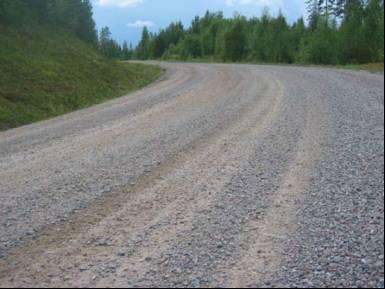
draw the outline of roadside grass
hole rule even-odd
[[[42,120],[60,115],[111,99],[115,98],[142,87],[157,79],[161,74],[161,69],[155,66],[132,63],[123,63],[106,59],[102,57],[92,48],[66,32],[52,32],[47,29],[32,32],[27,30],[22,31],[11,28],[0,26],[0,131]]]
[[[198,63],[215,64],[222,64],[226,63],[231,64],[238,64],[261,65],[269,65],[273,66],[277,65],[286,66],[296,66],[309,67],[332,68],[344,69],[355,70],[361,70],[368,71],[374,73],[384,73],[384,63],[377,63],[359,64],[337,65],[323,65],[307,64],[295,63],[291,64],[283,63],[268,63],[248,61],[240,62],[226,62],[216,59],[212,57],[208,57],[206,58],[202,58],[172,59],[164,59],[161,61],[172,62]]]
[[[384,63],[368,63],[370,64],[352,65],[348,65],[339,67],[341,68],[345,68],[355,70],[363,70],[368,71],[373,73],[377,73],[384,72]]]

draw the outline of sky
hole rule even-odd
[[[196,15],[203,16],[208,9],[210,12],[223,11],[225,17],[230,17],[237,13],[247,17],[260,16],[264,8],[268,8],[271,14],[276,15],[280,9],[290,22],[294,21],[305,14],[304,4],[305,0],[92,0],[94,8],[94,17],[98,29],[105,26],[109,27],[112,33],[112,37],[120,43],[127,41],[135,46],[140,40],[143,27],[147,26],[151,32],[156,32],[166,27],[172,22],[181,20],[185,27],[189,27],[193,19]]]

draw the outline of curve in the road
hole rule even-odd
[[[31,286],[197,287],[204,286],[352,286],[363,285],[383,286],[384,230],[383,158],[384,142],[384,79],[382,75],[340,70],[293,67],[237,65],[162,64],[167,71],[162,80],[138,92],[113,101],[55,119],[0,133],[0,287]]]

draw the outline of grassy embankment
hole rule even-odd
[[[47,30],[41,30],[37,32],[20,31],[13,28],[4,27],[0,26],[0,131],[60,115],[120,96],[144,86],[158,78],[161,73],[160,67],[137,64],[120,63],[103,58],[95,50],[73,36],[65,32],[53,33]]]

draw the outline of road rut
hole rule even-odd
[[[231,287],[274,286],[323,287],[364,285],[374,287],[383,286],[384,230],[384,189],[383,185],[384,159],[384,75],[329,69],[270,66],[237,65],[179,64],[161,63],[166,72],[159,81],[137,92],[112,101],[50,120],[0,133],[0,287]]]

